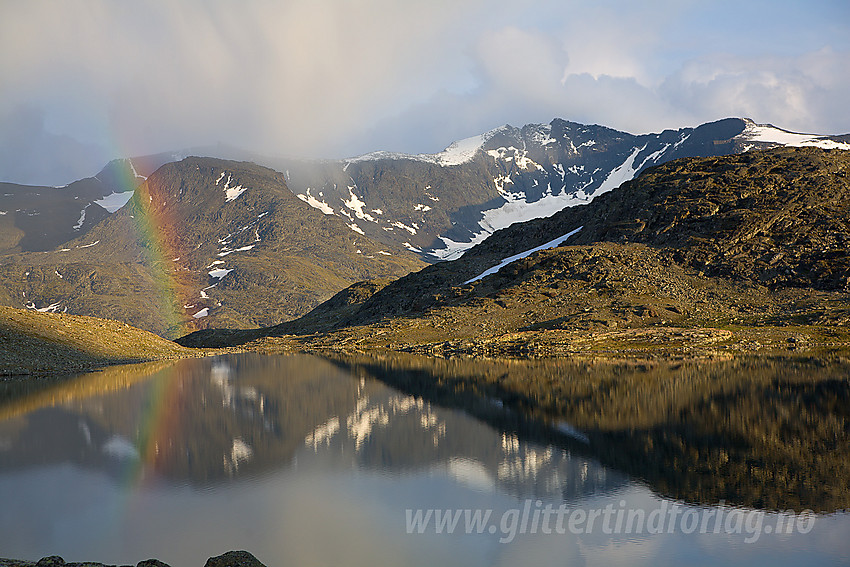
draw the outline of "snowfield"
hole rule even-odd
[[[134,191],[125,191],[127,192],[113,193],[100,199],[93,202],[102,207],[110,213],[114,213],[123,207],[134,195]]]
[[[740,136],[741,140],[753,142],[772,143],[786,146],[799,147],[811,146],[826,149],[833,149],[850,150],[850,144],[826,139],[822,136],[816,135],[795,133],[780,129],[770,125],[762,125],[749,121],[745,130]]]

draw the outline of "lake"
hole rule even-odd
[[[176,567],[197,565],[228,550],[247,549],[267,565],[671,565],[847,565],[850,561],[850,446],[850,373],[844,361],[772,360],[648,363],[571,361],[452,361],[413,357],[341,357],[331,360],[307,355],[273,356],[246,354],[111,368],[68,379],[7,380],[0,390],[0,557],[31,559],[60,554],[65,560],[131,564],[154,556]]]

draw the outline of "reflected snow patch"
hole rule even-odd
[[[114,435],[106,441],[102,447],[102,451],[108,455],[121,460],[127,460],[131,459],[136,460],[140,458],[139,452],[133,444],[127,439],[118,435]]]

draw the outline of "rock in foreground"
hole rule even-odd
[[[210,558],[205,562],[205,567],[267,567],[250,553],[246,551],[231,551],[222,555]],[[0,558],[0,567],[109,567],[101,563],[85,562],[66,563],[61,556],[47,556],[36,562]],[[138,563],[135,567],[170,567],[167,563],[154,559],[148,559]]]

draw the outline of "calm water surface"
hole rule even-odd
[[[176,567],[202,565],[208,556],[246,548],[267,565],[718,565],[847,565],[850,561],[850,517],[842,511],[848,481],[839,469],[829,475],[827,496],[801,496],[820,492],[778,483],[790,475],[803,486],[819,473],[802,471],[792,452],[786,457],[789,470],[753,484],[736,478],[734,451],[696,441],[682,452],[708,455],[705,464],[683,464],[688,474],[659,464],[658,439],[670,439],[668,430],[641,437],[641,452],[614,430],[608,442],[564,421],[529,424],[495,399],[468,408],[425,391],[400,391],[385,384],[394,368],[333,362],[309,356],[276,357],[242,355],[110,369],[63,382],[8,386],[0,403],[0,557],[33,559],[56,554],[68,561],[92,560],[127,565],[154,556]],[[837,443],[846,444],[846,422],[826,423]],[[791,519],[774,511],[807,507],[819,514]],[[449,521],[438,533],[437,515],[460,518],[452,531]],[[466,518],[490,513],[485,523],[466,529]],[[829,399],[843,396],[843,385],[833,380]],[[629,512],[635,524],[643,514],[643,530],[625,528]],[[658,431],[658,427],[641,423],[624,429]],[[420,362],[411,375],[432,372]],[[830,421],[845,414],[826,408]],[[726,455],[713,470],[714,455]]]

